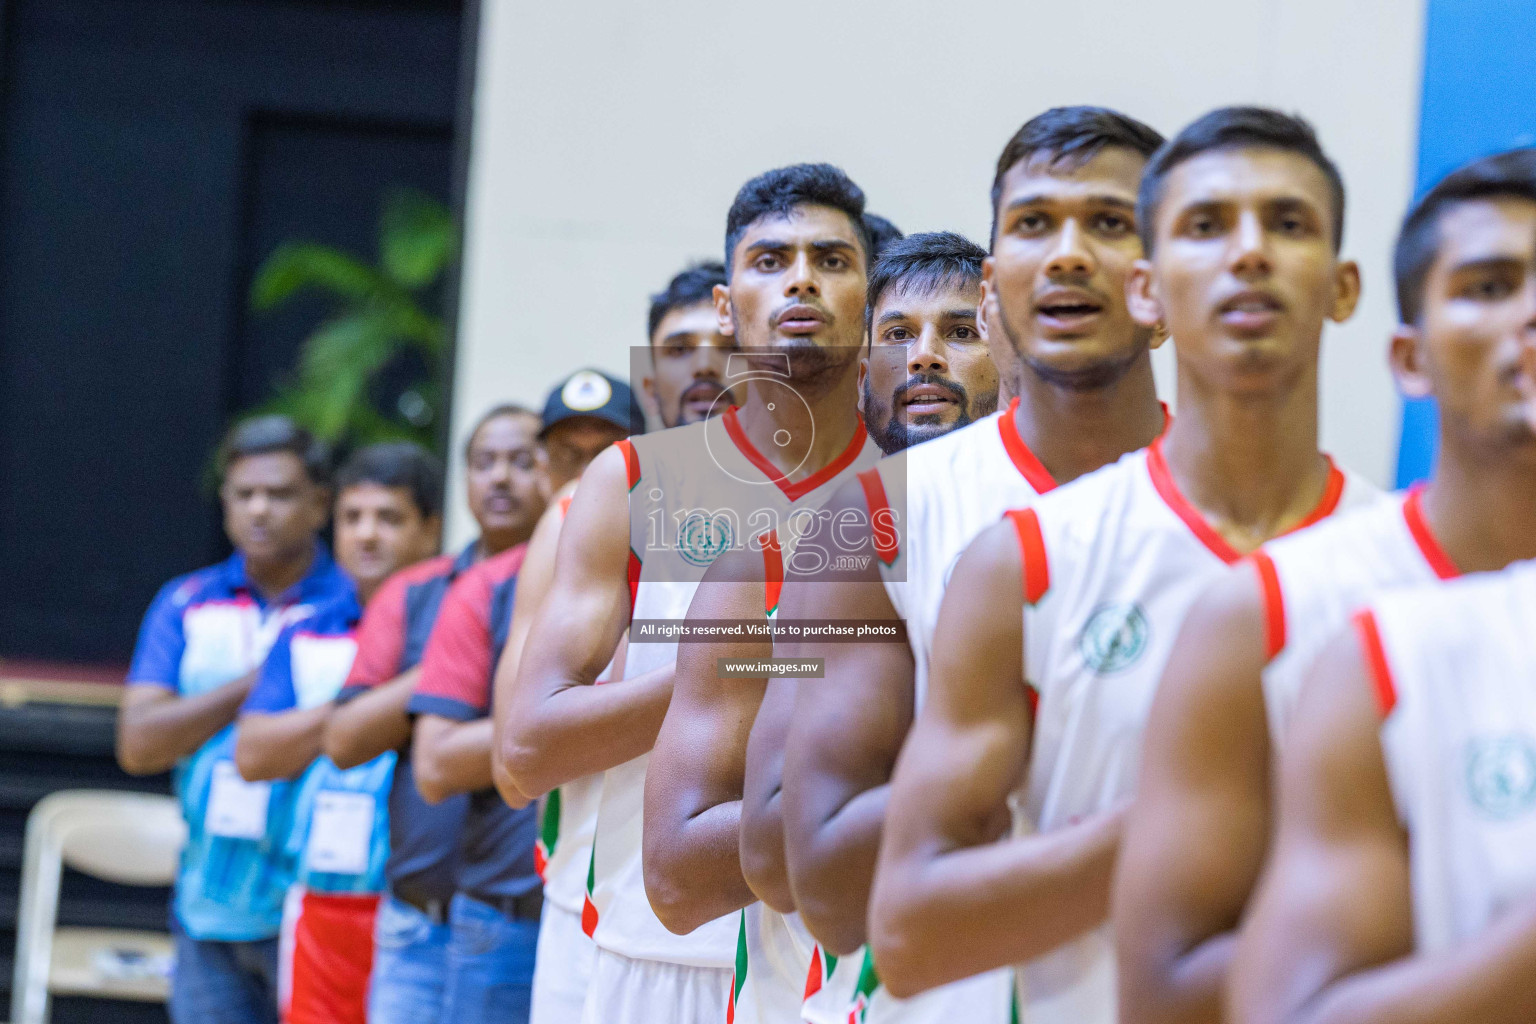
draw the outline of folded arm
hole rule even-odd
[[[1019,555],[1011,527],[1006,523],[983,532],[958,562],[939,615],[928,696],[897,764],[870,910],[869,939],[883,982],[900,998],[991,969],[1035,958],[1105,920],[1123,812],[1108,813],[1057,831],[998,841],[1009,829],[1008,795],[1024,780],[1031,748],[1032,715],[1022,672],[1022,597]]]
[[[411,741],[412,721],[406,710],[420,672],[418,665],[387,682],[364,691],[337,705],[326,724],[322,740],[323,751],[340,768],[347,769],[364,763],[390,750],[404,751]]]
[[[493,686],[493,728],[492,751],[499,749],[505,738],[508,716],[506,710],[512,703],[518,668],[534,620],[541,609],[553,582],[559,539],[565,518],[564,505],[574,491],[574,483],[563,489],[547,507],[528,542],[525,556],[517,575],[513,612],[506,643],[495,671]],[[514,806],[525,805],[531,799],[516,786],[499,757],[492,757],[493,782],[505,801]]]
[[[1129,817],[1114,893],[1121,1013],[1124,1024],[1221,1024],[1223,995],[1236,942],[1236,929],[1262,867],[1269,836],[1271,754],[1261,680],[1265,645],[1263,610],[1253,567],[1242,564],[1207,590],[1188,615],[1156,695],[1148,722],[1136,803]]]
[[[490,762],[492,723],[489,718],[460,721],[433,714],[417,715],[412,744],[412,766],[417,788],[427,802],[437,804],[457,794],[475,792],[489,788],[492,784]],[[526,806],[526,801],[513,806]]]
[[[203,694],[187,697],[180,696],[173,685],[136,682],[126,686],[117,724],[116,754],[119,764],[129,775],[148,775],[168,771],[182,758],[189,756],[235,719],[259,673],[258,669]]]
[[[521,793],[538,796],[564,783],[615,767],[651,750],[673,689],[671,665],[636,678],[598,686],[591,685],[611,660],[630,617],[628,487],[623,453],[617,447],[606,450],[589,466],[574,497],[559,541],[554,582],[530,632],[508,703],[502,738],[494,753],[511,784]]]
[[[679,644],[672,697],[646,770],[643,858],[646,892],[661,922],[679,935],[754,901],[744,878],[738,850],[747,739],[766,687],[765,676],[719,674],[718,659],[764,659],[772,656],[772,642],[762,639],[713,643]],[[764,616],[762,554],[748,550],[717,557],[700,584],[688,611],[688,619],[751,621]]]
[[[784,757],[784,824],[789,877],[800,916],[814,936],[833,954],[846,955],[865,942],[869,900],[895,763],[913,719],[914,661],[906,643],[820,644],[817,653],[825,656],[825,678],[799,681]],[[894,620],[897,614],[871,560],[868,569],[852,578],[787,585],[783,604],[788,618]],[[862,494],[846,496],[863,510]]]
[[[322,752],[322,740],[327,718],[335,705],[327,703],[315,707],[272,713],[248,711],[239,716],[236,732],[235,763],[240,774],[248,781],[259,781],[298,778]]]
[[[1298,703],[1281,769],[1279,821],[1275,849],[1252,913],[1242,929],[1229,996],[1230,1019],[1243,1024],[1443,1024],[1476,1020],[1480,1024],[1515,1024],[1536,1019],[1536,900],[1527,900],[1478,937],[1443,953],[1415,954],[1408,841],[1398,820],[1379,740],[1380,714],[1358,641],[1351,628],[1335,639],[1322,655]]]
[[[748,736],[738,852],[745,881],[756,898],[775,911],[787,914],[796,909],[788,875],[784,830],[782,782],[784,744],[787,737],[794,704],[795,679],[773,678],[768,680],[761,704]]]

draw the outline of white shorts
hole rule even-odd
[[[899,1000],[889,994],[883,987],[876,989],[869,1001],[865,1024],[949,1024],[960,1021],[970,1024],[1006,1024],[1010,1021],[1014,987],[1011,969],[1001,969],[939,987],[907,1000]]]
[[[784,915],[753,902],[742,913],[742,928],[738,941],[737,960],[739,965],[744,955],[748,971],[735,1001],[734,1024],[801,1024],[807,977],[816,943],[795,914]],[[846,1013],[836,1023],[846,1024]]]
[[[805,1018],[813,1024],[954,1024],[1010,1024],[1013,998],[1013,970],[1001,969],[939,987],[905,1000],[894,997],[875,979],[872,986],[865,983],[866,947],[838,959],[836,966],[821,993],[806,1004]]]
[[[656,961],[630,959],[598,947],[593,966],[591,983],[581,1018],[582,1024],[724,1024],[730,994],[733,973],[727,968],[696,967]]]
[[[542,911],[532,987],[532,999],[529,1024],[575,1024],[580,1020],[591,978],[596,946],[582,930],[580,914],[558,906],[546,900]]]

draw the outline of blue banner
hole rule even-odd
[[[1415,194],[1420,195],[1449,171],[1474,158],[1518,146],[1536,145],[1536,3],[1531,0],[1428,0],[1418,163]],[[1428,477],[1433,464],[1439,421],[1432,400],[1405,402],[1397,472],[1398,487]]]

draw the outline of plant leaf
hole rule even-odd
[[[251,287],[251,301],[254,308],[265,311],[281,304],[303,289],[319,289],[358,302],[400,296],[398,286],[383,274],[343,251],[312,243],[285,243],[274,250],[257,271]]]
[[[380,222],[380,260],[386,274],[399,285],[411,289],[423,288],[436,280],[451,260],[457,247],[457,234],[451,213],[445,205],[422,192],[404,188],[393,190],[387,195]]]

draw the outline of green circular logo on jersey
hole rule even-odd
[[[1128,603],[1116,603],[1101,607],[1091,615],[1079,638],[1079,649],[1087,664],[1101,675],[1121,671],[1136,662],[1145,651],[1149,635],[1149,624],[1140,606]]]
[[[1536,802],[1536,745],[1526,736],[1516,734],[1470,740],[1466,749],[1466,773],[1469,795],[1474,805],[1487,816],[1501,820],[1511,818],[1530,810]]]
[[[719,555],[733,546],[734,542],[733,530],[728,516],[718,515],[713,517],[694,513],[684,520],[679,530],[678,549],[684,560],[695,566],[705,567],[711,564]]]

